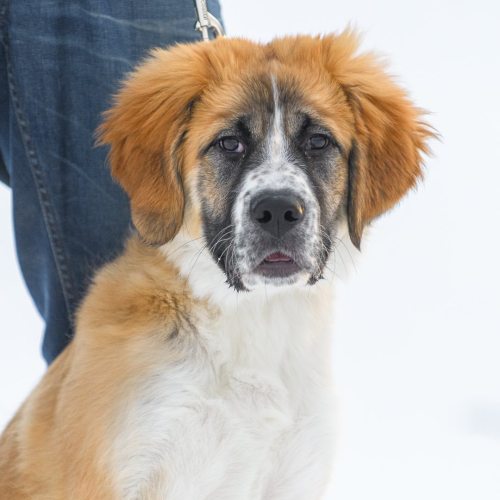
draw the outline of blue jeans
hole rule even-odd
[[[111,178],[106,163],[106,149],[94,147],[94,132],[101,119],[101,113],[110,106],[112,94],[117,90],[120,81],[147,53],[149,48],[178,42],[200,40],[200,35],[194,31],[195,17],[193,0],[0,0],[0,179],[12,188],[15,237],[18,256],[24,278],[38,310],[47,323],[42,348],[45,359],[50,363],[72,338],[75,312],[97,268],[118,254],[129,229],[130,219],[126,196]],[[209,10],[220,19],[218,0],[208,1]]]

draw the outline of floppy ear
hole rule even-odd
[[[426,141],[434,135],[432,129],[422,121],[422,112],[411,103],[406,94],[387,74],[382,65],[373,54],[357,55],[358,41],[354,34],[348,32],[336,37],[328,37],[323,40],[326,46],[327,65],[333,77],[343,88],[354,117],[354,138],[352,142],[349,160],[348,213],[348,225],[352,242],[359,249],[363,230],[366,224],[393,206],[408,190],[416,185],[417,181],[422,175],[422,155],[429,152]]]
[[[150,244],[163,244],[175,236],[182,223],[185,202],[183,184],[184,171],[183,156],[183,139],[187,130],[191,106],[209,82],[209,68],[204,60],[204,48],[199,44],[177,46],[168,50],[155,49],[148,60],[130,75],[116,97],[113,107],[105,113],[105,120],[98,131],[100,144],[110,144],[109,158],[112,174],[129,195],[133,221],[142,238]]]

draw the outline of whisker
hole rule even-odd
[[[212,240],[211,244],[210,245],[210,251],[214,251],[218,245],[224,241],[226,241],[230,234],[232,230],[233,226],[233,224],[229,224],[219,231]]]
[[[173,250],[169,250],[167,254],[172,255],[187,245],[204,238],[202,235],[201,237],[195,238],[192,239],[186,242],[185,242],[174,249]]]
[[[192,272],[194,269],[202,253],[207,249],[207,245],[205,245],[201,247],[201,249],[191,258],[194,259],[195,257],[195,260],[188,274],[186,279],[189,280],[190,277]]]

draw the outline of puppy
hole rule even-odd
[[[329,476],[331,453],[330,325],[333,257],[344,226],[359,249],[364,226],[394,205],[420,179],[422,158],[432,133],[402,89],[393,82],[371,54],[359,55],[357,38],[348,32],[335,36],[281,38],[264,45],[232,38],[156,50],[126,81],[100,130],[101,143],[110,145],[111,172],[129,195],[135,230],[123,255],[99,271],[78,313],[76,336],[52,366],[7,428],[0,442],[0,497],[6,500],[41,499],[299,500],[320,498]]]

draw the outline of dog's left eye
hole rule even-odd
[[[321,134],[315,134],[310,136],[306,143],[306,149],[311,150],[321,150],[326,148],[330,144],[330,140],[327,135]]]
[[[230,136],[228,137],[224,137],[218,140],[219,147],[223,150],[227,152],[234,153],[243,153],[245,149],[244,144],[236,137]]]

